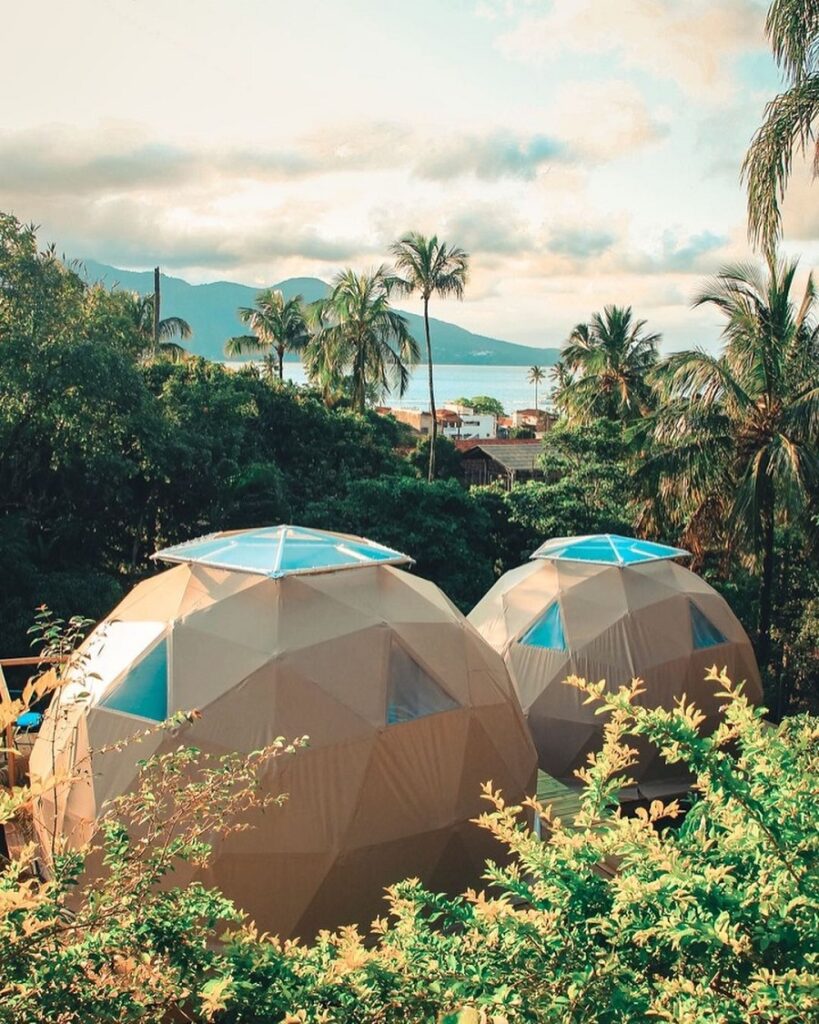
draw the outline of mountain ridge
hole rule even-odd
[[[193,336],[186,346],[196,354],[214,360],[224,360],[224,343],[230,337],[247,331],[236,315],[237,307],[252,305],[261,288],[227,281],[217,281],[197,285],[163,273],[161,279],[163,316],[180,316],[189,322],[193,330]],[[559,357],[559,348],[534,348],[475,333],[446,321],[430,318],[434,357],[437,363],[459,365],[553,365]],[[82,271],[88,280],[145,294],[153,291],[153,271],[131,271],[113,267],[90,258],[78,260]],[[307,303],[327,296],[331,287],[326,282],[314,277],[296,277],[283,280],[271,286],[282,291],[287,299],[300,293]],[[419,314],[399,310],[408,320],[409,328],[422,350],[421,362],[425,362],[423,320]],[[288,356],[289,360],[297,361],[298,356]]]

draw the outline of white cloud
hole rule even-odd
[[[651,112],[644,97],[633,84],[624,81],[588,82],[580,80],[564,84],[551,98],[548,107],[548,122],[555,133],[578,158],[582,157],[601,163],[615,160],[638,149],[662,140],[669,132],[668,120]]]
[[[625,68],[636,69],[663,79],[672,79],[701,102],[717,102],[734,89],[734,59],[750,48],[764,48],[764,7],[752,0],[613,0],[558,0],[542,13],[533,10],[529,3],[518,9],[516,25],[499,35],[496,45],[507,58],[529,62],[546,62],[572,53],[594,58],[610,54]]]

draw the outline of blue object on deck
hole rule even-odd
[[[156,553],[153,558],[171,562],[194,563],[215,568],[258,574],[276,578],[292,575],[325,572],[377,564],[394,565],[412,563],[409,556],[366,539],[330,532],[285,525],[213,534],[164,549]]]
[[[41,725],[43,717],[42,713],[29,711],[24,713],[17,718],[16,723],[16,727],[27,729],[36,728]]]
[[[158,722],[164,721],[168,716],[168,689],[167,642],[164,638],[142,658],[134,664],[116,686],[100,703],[102,707]]]
[[[612,534],[604,534],[578,537],[555,538],[545,542],[531,555],[531,559],[540,559],[583,562],[593,564],[615,565],[621,567],[653,561],[683,557],[690,557],[690,553],[682,549],[639,539]]]
[[[722,633],[693,602],[689,602],[693,637],[693,645],[695,649],[703,649],[728,642]]]
[[[561,613],[558,602],[554,601],[549,606],[546,611],[522,637],[519,642],[525,645],[560,651],[564,651],[567,649]]]

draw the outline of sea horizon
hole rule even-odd
[[[464,364],[435,364],[434,375],[436,403],[441,405],[462,397],[471,398],[481,395],[499,399],[508,415],[522,409],[534,407],[534,386],[527,381],[528,367],[519,366],[472,365]],[[411,370],[410,382],[403,396],[393,393],[384,399],[384,404],[397,408],[429,409],[427,364],[419,364]],[[284,364],[284,378],[300,385],[308,384],[305,370],[301,362],[287,360]],[[552,392],[552,385],[548,378],[538,385],[538,406],[544,407]],[[236,367],[247,364],[228,361],[229,366]]]

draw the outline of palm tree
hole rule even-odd
[[[310,337],[301,295],[286,299],[281,291],[270,288],[262,291],[257,295],[254,307],[243,307],[238,310],[239,319],[251,330],[252,334],[237,336],[229,339],[225,346],[225,354],[233,358],[256,353],[262,356],[268,375],[273,376],[274,356],[279,380],[283,380],[283,367],[284,357],[287,352],[301,352],[306,346]]]
[[[184,340],[192,337],[192,328],[183,318],[174,316],[158,320],[156,314],[156,294],[142,295],[133,292],[130,315],[138,333],[143,338],[145,356],[150,359],[164,357],[176,362],[188,357],[187,349],[171,340],[177,336]]]
[[[560,389],[561,402],[571,418],[579,422],[588,422],[599,417],[615,420],[633,420],[649,411],[651,404],[651,388],[647,378],[657,359],[657,346],[661,335],[644,333],[646,320],[634,320],[631,307],[619,307],[611,305],[605,307],[603,313],[594,313],[589,323],[577,324],[561,352],[560,369],[573,375]]]
[[[527,374],[527,382],[534,384],[534,405],[536,411],[538,407],[538,386],[545,378],[545,371],[539,366],[535,365],[530,367]]]
[[[309,375],[326,389],[339,384],[346,374],[351,377],[352,405],[359,412],[364,412],[368,393],[374,389],[381,394],[397,388],[402,396],[409,382],[408,366],[418,360],[419,352],[417,344],[409,332],[406,319],[392,308],[389,301],[391,277],[383,266],[374,271],[358,274],[348,269],[336,275],[330,296],[318,304],[315,313],[316,329],[306,352],[306,362]]]
[[[781,232],[781,203],[785,195],[795,153],[805,153],[809,147],[813,149],[814,176],[819,172],[819,142],[814,128],[819,112],[819,6],[815,0],[773,0],[768,12],[766,28],[775,59],[790,86],[767,104],[762,125],[755,133],[743,164],[742,172],[748,191],[749,234],[767,253],[772,251]]]
[[[558,359],[549,370],[552,386],[551,398],[556,409],[564,416],[568,416],[568,410],[566,398],[566,389],[574,380],[574,375],[563,359]]]
[[[396,271],[393,287],[406,294],[420,293],[422,297],[429,382],[431,420],[431,438],[429,457],[428,480],[432,481],[435,477],[435,457],[437,433],[437,422],[434,391],[433,360],[429,321],[429,301],[432,295],[462,299],[467,277],[469,255],[460,248],[449,246],[434,235],[428,238],[416,232],[411,232],[392,245],[390,251],[395,261]]]
[[[731,542],[755,564],[761,563],[758,621],[758,657],[763,668],[769,660],[776,523],[796,519],[808,510],[819,479],[819,335],[813,319],[816,294],[811,276],[798,306],[790,299],[797,262],[770,260],[767,275],[751,265],[724,267],[695,300],[695,305],[713,305],[726,317],[723,352],[718,357],[701,350],[675,353],[658,368],[657,376],[665,402],[658,411],[655,438],[659,442],[664,482],[676,502],[681,500],[689,523],[705,525],[715,517],[732,532]]]

